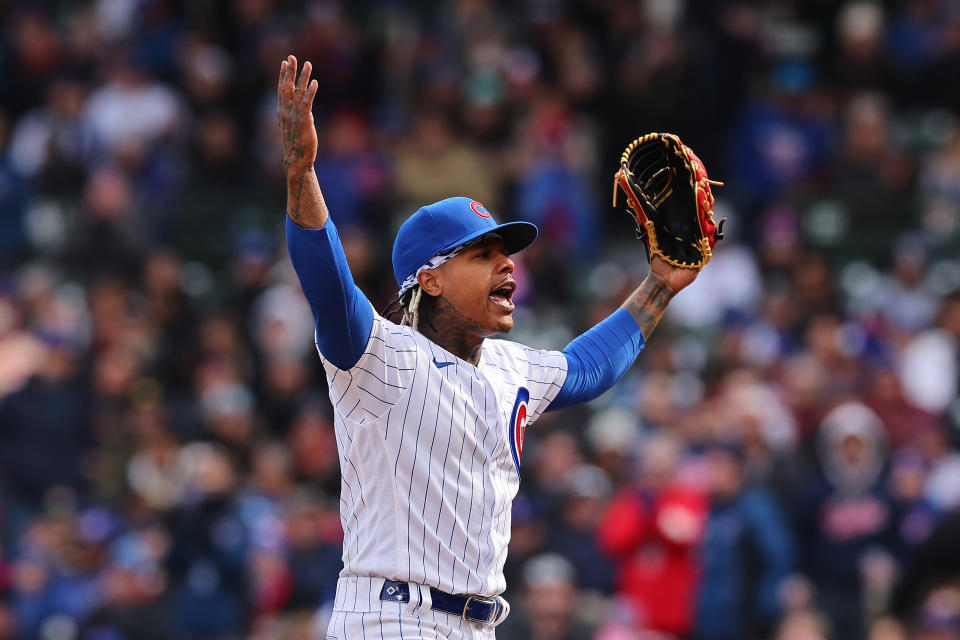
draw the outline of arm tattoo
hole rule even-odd
[[[291,218],[297,223],[301,223],[300,210],[303,186],[306,177],[302,175],[290,181],[288,199],[289,203],[288,212]]]
[[[303,113],[291,107],[280,121],[285,150],[284,157],[284,169],[287,176],[287,210],[290,217],[295,223],[304,228],[321,228],[325,223],[328,215],[313,168],[305,172],[291,171],[291,167],[302,162],[306,153],[300,135],[303,124]]]
[[[645,339],[648,339],[674,294],[664,283],[653,277],[648,276],[641,285],[623,304],[622,308],[628,310],[638,324]]]
[[[296,175],[289,175],[287,181],[287,211],[291,220],[301,227],[307,229],[318,229],[324,226],[329,215],[314,171],[311,168],[308,172]]]

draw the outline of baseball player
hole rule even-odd
[[[311,109],[319,84],[310,78],[311,62],[305,62],[297,80],[297,60],[291,55],[280,66],[278,114],[288,188],[286,229],[289,254],[316,320],[316,341],[329,385],[342,473],[341,518],[344,532],[343,563],[327,637],[342,640],[360,638],[494,638],[494,627],[508,615],[503,570],[511,528],[511,503],[518,490],[525,429],[545,411],[588,401],[611,387],[632,364],[674,294],[694,280],[698,270],[675,267],[653,256],[650,274],[616,312],[573,341],[561,352],[534,349],[489,337],[512,329],[516,284],[510,255],[529,245],[538,234],[535,225],[525,222],[498,224],[482,203],[459,196],[419,208],[399,229],[392,256],[404,321],[398,325],[380,316],[353,282],[334,224],[327,211],[314,170],[317,140]]]

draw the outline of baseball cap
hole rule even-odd
[[[534,224],[527,222],[513,222],[497,224],[488,210],[479,202],[466,197],[451,197],[420,208],[403,223],[398,233],[393,247],[392,260],[397,283],[402,286],[404,280],[437,254],[485,235],[494,233],[502,237],[507,254],[512,254],[530,245],[538,235],[538,229]]]

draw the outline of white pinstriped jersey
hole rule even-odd
[[[537,350],[504,340],[485,339],[477,368],[460,359],[408,327],[397,325],[375,314],[370,339],[362,356],[351,370],[342,370],[323,360],[335,413],[335,427],[341,466],[341,519],[345,535],[342,576],[377,576],[433,586],[447,592],[493,596],[505,591],[503,571],[511,529],[511,505],[519,487],[519,467],[525,428],[542,414],[561,388],[567,373],[566,357],[560,352]]]

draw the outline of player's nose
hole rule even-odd
[[[498,272],[513,273],[515,268],[515,265],[513,261],[509,256],[502,252],[500,261],[498,265]]]

